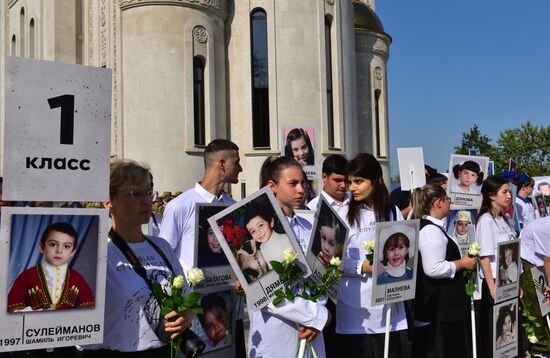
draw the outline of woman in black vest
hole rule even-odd
[[[468,331],[469,322],[468,317],[469,300],[465,290],[465,281],[461,272],[466,269],[473,269],[477,259],[466,256],[461,257],[459,246],[445,231],[443,219],[450,213],[450,199],[442,187],[434,183],[430,183],[413,193],[413,218],[421,219],[419,239],[419,250],[416,293],[414,303],[415,327],[415,337],[413,341],[413,357],[458,357],[463,358],[469,356]]]

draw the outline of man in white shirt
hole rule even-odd
[[[522,228],[535,219],[535,208],[531,201],[528,197],[533,193],[534,185],[534,180],[530,177],[524,174],[521,174],[519,183],[518,184],[518,190],[515,203],[516,208],[518,211],[518,217],[521,229]]]
[[[169,202],[165,208],[160,232],[160,236],[169,242],[178,257],[185,273],[196,264],[193,257],[195,236],[195,203],[213,203],[217,202],[234,203],[233,199],[223,192],[223,188],[227,183],[236,184],[238,180],[238,175],[242,170],[240,165],[239,150],[238,146],[226,139],[216,139],[207,145],[204,152],[205,171],[202,180],[193,187]]]
[[[227,183],[234,184],[238,183],[238,176],[242,169],[240,165],[239,149],[237,145],[226,139],[215,139],[206,146],[204,153],[204,159],[205,171],[202,179],[192,188],[168,202],[165,208],[159,236],[169,242],[180,262],[185,273],[197,264],[194,260],[195,232],[195,203],[235,203],[235,201],[224,192],[223,188]],[[237,357],[244,356],[244,337],[242,321],[242,306],[237,303],[237,335],[235,348]]]
[[[347,205],[349,201],[349,197],[347,193],[347,187],[345,179],[345,170],[347,163],[347,159],[340,155],[330,155],[323,161],[322,171],[323,189],[321,193],[330,204],[336,211]],[[320,195],[308,202],[307,207],[311,210],[316,210],[319,200]]]

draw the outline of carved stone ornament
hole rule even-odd
[[[208,38],[208,33],[204,27],[200,25],[194,27],[192,33],[193,33],[193,37],[200,43],[206,43]]]
[[[228,13],[227,4],[227,0],[118,0],[121,11],[132,7],[146,5],[172,5],[187,6],[197,8],[200,10],[204,10],[213,14],[225,21]]]
[[[365,36],[356,36],[356,53],[374,53],[382,56],[385,58],[389,57],[388,47],[386,43],[382,40],[378,38],[369,37]]]
[[[326,0],[327,4],[332,5],[334,5],[335,1],[336,0]]]
[[[383,76],[382,75],[382,69],[378,67],[376,67],[374,71],[374,75],[376,80],[382,80]]]

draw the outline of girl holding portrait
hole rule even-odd
[[[385,317],[388,305],[371,306],[373,280],[371,263],[366,259],[366,251],[363,246],[363,241],[375,241],[375,226],[376,222],[403,220],[401,213],[398,209],[392,210],[387,189],[384,183],[381,164],[370,154],[360,153],[348,163],[346,171],[351,197],[347,210],[343,209],[339,213],[349,224],[350,230],[347,248],[343,254],[343,269],[346,274],[340,279],[338,300],[336,309],[337,315],[336,332],[342,334],[341,342],[342,356],[348,356],[374,358],[383,356],[384,348]],[[389,357],[402,357],[401,344],[407,324],[403,302],[392,304],[390,343]]]
[[[460,358],[468,356],[469,299],[465,291],[466,281],[461,271],[474,269],[477,260],[465,254],[462,258],[458,242],[445,231],[445,219],[450,213],[450,199],[443,188],[435,183],[428,183],[423,187],[414,191],[412,197],[414,210],[413,219],[420,219],[420,224],[416,292],[414,303],[415,323],[413,346],[413,356],[421,358],[442,357],[453,357]]]

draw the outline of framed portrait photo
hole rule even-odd
[[[193,322],[193,331],[202,339],[206,346],[201,356],[211,358],[234,357],[235,353],[235,340],[236,320],[238,313],[238,307],[237,300],[241,299],[237,297],[234,289],[229,289],[219,290],[219,288],[204,288],[199,290],[201,296],[199,304],[203,310],[203,314],[197,314]]]
[[[306,255],[309,264],[313,272],[311,277],[317,282],[321,282],[321,279],[330,263],[330,260],[336,257],[341,260],[348,234],[349,228],[336,212],[321,194],[315,215],[315,219],[312,231],[312,238],[310,239]],[[337,300],[338,290],[338,285],[331,285],[326,289],[330,298],[335,304]]]
[[[7,350],[11,351],[66,346],[77,344],[90,344],[102,342],[103,336],[102,330],[104,314],[104,308],[108,217],[106,209],[4,207],[1,218],[0,263],[3,273],[0,277],[0,292],[5,299],[0,301],[0,340],[6,344],[0,345],[0,351]],[[35,331],[47,332],[47,339],[33,339]],[[86,334],[77,334],[79,327],[84,327]]]
[[[373,263],[373,274],[372,303],[373,306],[413,299],[415,295],[417,269],[418,247],[419,220],[408,220],[406,221],[397,221],[376,223],[376,236]]]
[[[268,187],[264,188],[208,219],[211,226],[230,264],[247,296],[247,300],[254,310],[258,310],[270,303],[275,297],[275,292],[283,286],[277,273],[272,268],[270,261],[283,262],[283,251],[290,249],[294,250],[297,256],[295,262],[303,272],[305,278],[312,273],[305,256],[293,233],[272,192]]]
[[[482,199],[481,190],[482,181],[487,177],[489,157],[471,156],[454,154],[450,155],[448,195],[451,199],[451,210],[459,209],[480,208]]]
[[[477,209],[466,209],[462,210],[451,210],[451,211],[447,218],[447,234],[455,239],[459,246],[462,256],[468,251],[469,245],[475,241],[475,227],[477,220]]]
[[[196,221],[195,230],[195,262],[197,267],[203,270],[205,277],[197,286],[199,288],[208,287],[231,286],[236,279],[236,277],[224,252],[215,234],[208,221],[209,218],[230,206],[226,203],[197,203],[195,209],[195,217]]]
[[[519,294],[519,287],[520,263],[520,241],[517,239],[498,243],[497,248],[496,262],[497,266],[496,289],[495,301],[496,303],[508,300],[517,297]]]
[[[518,299],[516,298],[493,306],[493,357],[504,358],[509,358],[516,357],[518,352]]]

